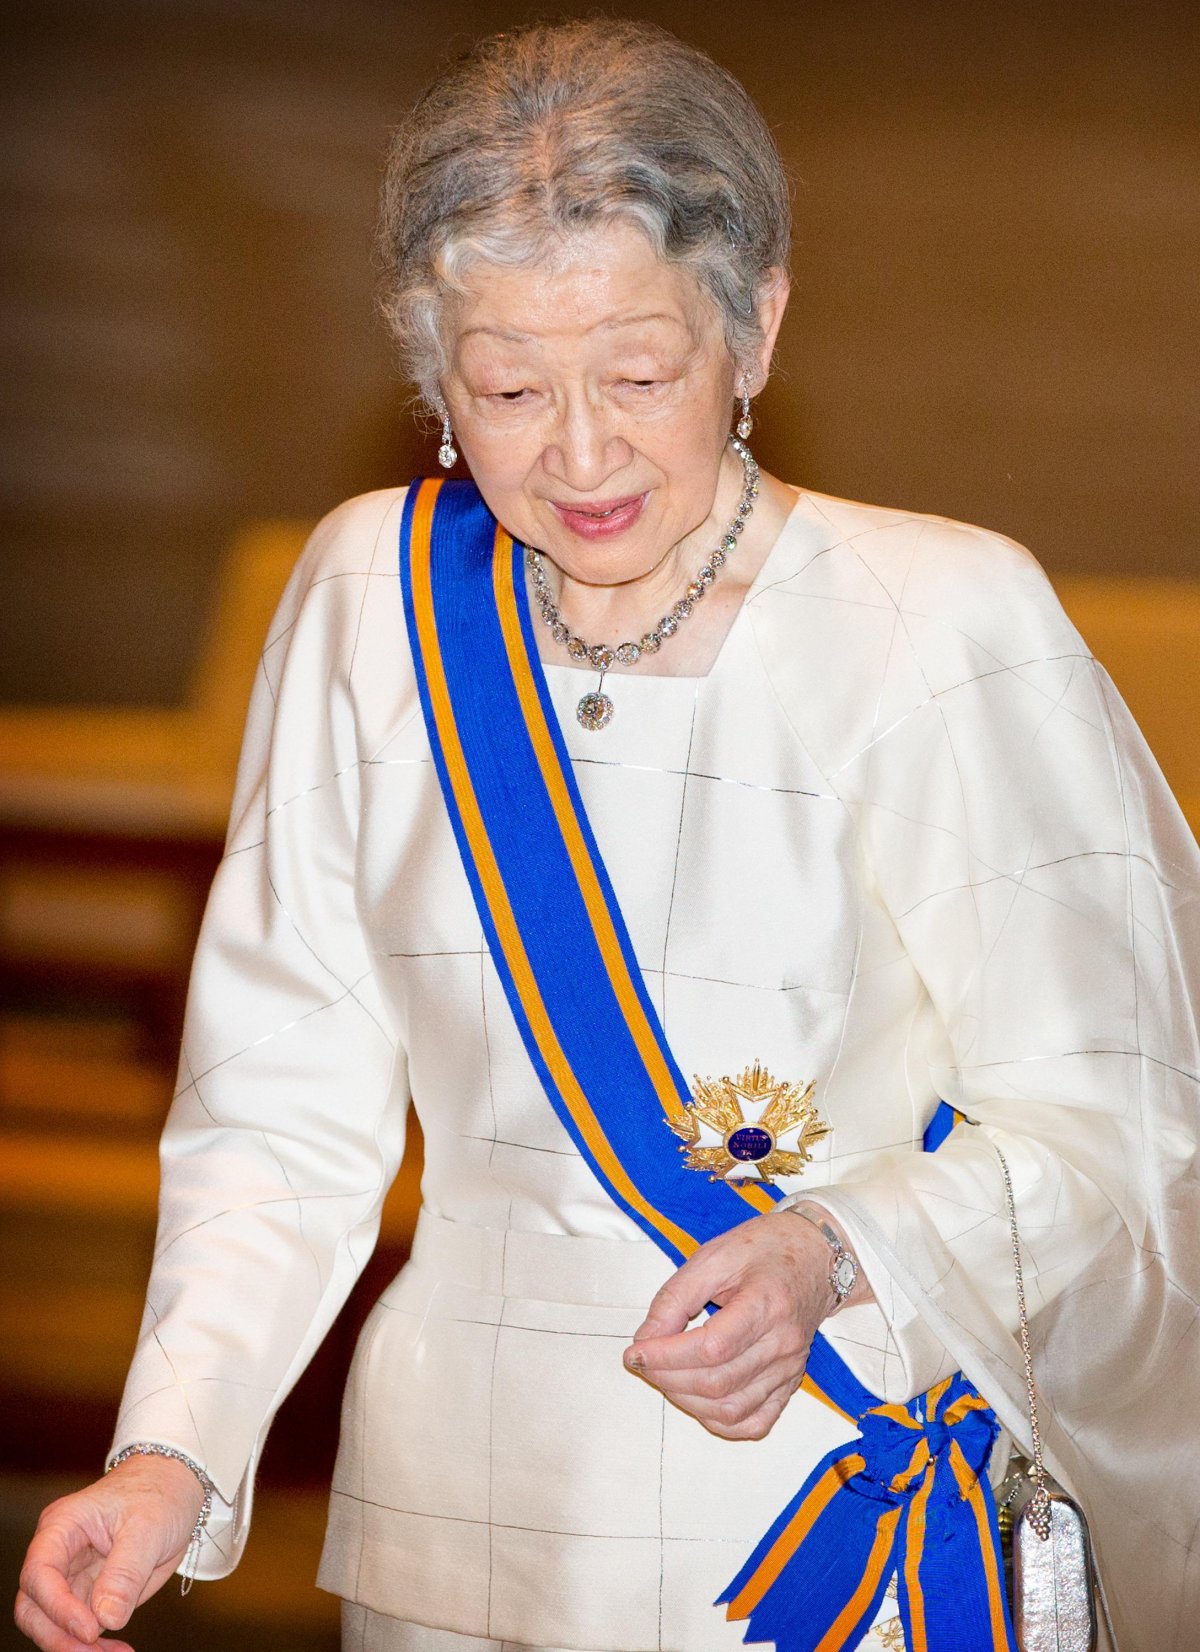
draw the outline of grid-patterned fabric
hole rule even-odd
[[[559,1648],[531,1647],[515,1642],[466,1636],[395,1619],[347,1601],[342,1610],[342,1652],[567,1652]],[[898,1620],[893,1618],[886,1621],[897,1626],[888,1633],[880,1629],[874,1631],[861,1643],[863,1652],[893,1652],[903,1644],[898,1637]]]
[[[205,1462],[224,1499],[201,1575],[227,1571],[245,1538],[253,1467],[269,1418],[332,1318],[369,1251],[412,1094],[426,1134],[425,1211],[412,1263],[370,1316],[349,1383],[322,1583],[376,1612],[492,1641],[630,1652],[707,1652],[741,1642],[709,1604],[817,1458],[845,1434],[836,1415],[798,1395],[766,1442],[713,1439],[622,1369],[620,1354],[667,1265],[593,1182],[541,1093],[487,953],[433,772],[406,648],[395,563],[400,494],[354,500],[322,524],[289,590],[264,653],[229,842],[198,953],[177,1100],[165,1135],[162,1222],[143,1335],[127,1389],[117,1440],[161,1438]],[[609,677],[617,717],[599,734],[580,729],[571,708],[588,680],[564,666],[548,672],[582,794],[667,1036],[686,1074],[734,1073],[757,1058],[782,1078],[813,1079],[829,1135],[803,1179],[850,1228],[881,1300],[831,1322],[839,1348],[877,1392],[906,1397],[961,1363],[1018,1433],[1023,1422],[1002,1182],[989,1137],[1002,1141],[1014,1175],[1032,1303],[1061,1340],[1047,1395],[1089,1405],[1099,1378],[1085,1345],[1091,1271],[1150,1290],[1181,1351],[1193,1323],[1149,1263],[1164,1224],[1155,1198],[1185,1144],[1176,1131],[1147,1163],[1145,1120],[1194,1083],[1183,959],[1195,913],[1195,850],[1099,672],[1025,553],[975,529],[802,496],[706,678]],[[934,1156],[916,1151],[939,1094],[974,1117]],[[1070,1479],[1069,1441],[1049,1418],[1060,1469]],[[1181,1580],[1186,1547],[1168,1553],[1167,1588]]]

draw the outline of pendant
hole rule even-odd
[[[612,699],[598,690],[584,695],[578,703],[576,714],[581,726],[590,731],[597,731],[603,728],[611,721],[615,709]]]
[[[691,1100],[685,1104],[685,1119],[670,1126],[682,1138],[687,1167],[707,1173],[711,1181],[750,1179],[771,1184],[776,1176],[799,1176],[812,1158],[811,1146],[831,1132],[829,1126],[821,1122],[813,1099],[815,1084],[778,1081],[757,1061],[734,1080],[727,1076],[715,1080],[696,1077]],[[795,1140],[784,1146],[785,1136]]]

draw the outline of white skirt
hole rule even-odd
[[[711,1605],[822,1455],[856,1437],[852,1423],[803,1392],[797,1393],[767,1439],[731,1442],[713,1436],[624,1369],[621,1355],[672,1265],[648,1242],[473,1228],[422,1212],[411,1261],[368,1318],[348,1384],[320,1586],[385,1619],[453,1631],[448,1647],[593,1649],[617,1652],[741,1652],[744,1629]],[[397,1646],[438,1646],[428,1630],[405,1631]]]
[[[568,1652],[563,1648],[529,1647],[507,1640],[482,1639],[418,1625],[383,1615],[351,1602],[342,1602],[342,1652]],[[893,1618],[887,1623],[877,1624],[861,1644],[864,1652],[877,1652],[881,1649],[902,1649],[904,1644],[899,1631],[899,1618]],[[683,1649],[664,1648],[662,1652],[683,1652]],[[577,1647],[570,1652],[582,1652]]]

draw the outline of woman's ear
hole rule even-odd
[[[761,342],[755,354],[754,364],[746,374],[747,391],[752,396],[757,395],[764,388],[768,378],[775,345],[790,293],[790,279],[785,268],[772,268],[759,291],[757,306],[761,335]]]

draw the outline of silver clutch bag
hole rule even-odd
[[[1096,1580],[1089,1533],[1085,1517],[1078,1505],[1043,1471],[1045,1499],[1037,1512],[1049,1517],[1049,1538],[1039,1536],[1030,1507],[1035,1495],[1034,1466],[1019,1457],[996,1496],[1016,1636],[1021,1652],[1095,1652],[1097,1641]]]
[[[1042,1540],[1022,1510],[1013,1533],[1013,1608],[1015,1632],[1022,1652],[1095,1652],[1097,1642],[1094,1579],[1090,1539],[1086,1520],[1079,1506],[1064,1493],[1048,1493],[1051,1528],[1049,1540]]]
[[[1011,1533],[1010,1587],[1014,1627],[1020,1652],[1095,1652],[1097,1644],[1096,1579],[1089,1531],[1083,1511],[1047,1474],[1044,1469],[1014,1196],[1007,1162],[997,1146],[1004,1177],[1017,1289],[1021,1339],[1029,1403],[1033,1462],[1021,1462],[1002,1486],[998,1500],[1002,1533]]]

